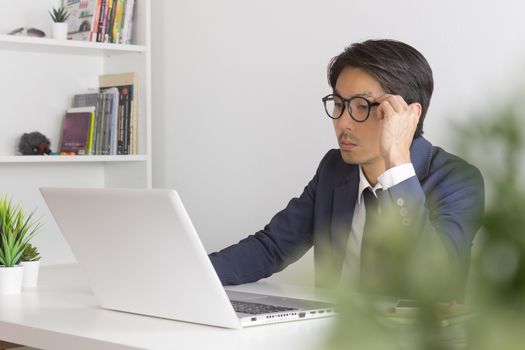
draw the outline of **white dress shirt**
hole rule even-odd
[[[370,188],[375,196],[377,197],[376,191],[380,189],[385,190],[415,175],[415,171],[412,163],[406,163],[387,170],[378,177],[378,183],[373,188],[369,183],[364,174],[360,165],[359,170],[359,181],[358,194],[352,220],[352,224],[347,246],[345,258],[341,275],[341,280],[351,278],[352,280],[359,278],[361,247],[366,215],[366,211],[365,204],[363,200],[363,193],[365,189]]]

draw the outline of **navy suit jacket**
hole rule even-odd
[[[324,276],[339,276],[345,255],[358,192],[359,166],[344,163],[339,149],[332,149],[324,156],[315,175],[298,198],[293,198],[286,208],[276,214],[264,229],[219,252],[210,254],[211,261],[223,284],[239,284],[257,281],[283,269],[292,262],[298,259],[313,245],[316,276],[316,285],[329,286],[337,281]],[[414,243],[430,238],[439,237],[438,241],[462,271],[468,271],[472,241],[479,228],[484,209],[484,186],[482,177],[478,169],[461,159],[431,144],[423,136],[413,140],[411,147],[411,158],[416,175],[382,192],[379,203],[405,208],[399,216],[399,224]],[[333,273],[326,274],[327,266]]]

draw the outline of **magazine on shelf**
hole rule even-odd
[[[63,152],[80,155],[87,155],[91,153],[93,137],[93,131],[95,115],[95,107],[82,107],[78,108],[71,108],[67,110],[64,119],[61,145],[60,152]]]
[[[98,141],[98,128],[100,128],[101,120],[102,116],[101,111],[103,107],[99,98],[99,92],[94,92],[92,93],[78,94],[74,96],[72,108],[87,107],[95,107],[95,114],[93,126],[93,131],[92,146],[90,150],[89,154],[100,154],[96,146]]]
[[[98,14],[97,7],[101,0],[64,0],[63,5],[66,10],[70,13],[70,15],[67,21],[68,25],[68,39],[76,40],[93,41],[97,31],[98,22]]]

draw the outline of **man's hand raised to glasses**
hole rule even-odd
[[[374,100],[381,104],[377,107],[376,116],[380,121],[380,151],[385,163],[385,170],[403,164],[411,162],[410,155],[410,147],[422,110],[420,103],[415,103],[407,104],[403,97],[396,95],[386,94]]]

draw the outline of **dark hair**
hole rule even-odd
[[[419,102],[423,108],[414,137],[420,137],[423,133],[423,124],[433,90],[433,81],[432,70],[423,55],[414,48],[404,43],[393,40],[368,40],[360,43],[355,43],[348,47],[340,54],[331,60],[328,67],[328,79],[332,89],[335,89],[337,79],[343,69],[350,67],[361,68],[377,80],[385,92],[402,96],[407,103]]]

